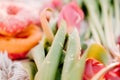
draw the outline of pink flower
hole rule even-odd
[[[90,59],[90,58],[86,60],[85,71],[84,70],[83,80],[89,80],[98,72],[104,68],[105,68],[104,64],[103,64],[100,62],[94,59]],[[108,71],[101,79],[108,80],[120,80],[120,64],[118,65],[114,68]]]
[[[104,77],[105,77],[105,80],[120,80],[120,64],[108,72],[107,73]]]
[[[71,32],[75,26],[78,30],[79,32],[80,28],[80,24],[84,17],[84,13],[83,12],[77,4],[73,2],[69,3],[67,5],[63,6],[63,7],[59,15],[58,23],[58,27],[59,25],[61,21],[61,20],[65,20],[67,24],[68,28],[68,32]]]
[[[98,61],[94,59],[87,59],[85,69],[83,78],[85,78],[82,80],[89,80],[98,72],[103,68],[106,67]]]
[[[46,8],[52,8],[50,9],[60,10],[62,8],[63,4],[62,0],[51,0],[49,1],[43,5],[42,9],[41,10],[41,11]]]

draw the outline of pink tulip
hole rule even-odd
[[[120,65],[117,66],[113,69],[108,72],[107,73],[104,77],[105,77],[105,80],[120,80]]]
[[[85,69],[83,78],[85,78],[82,80],[89,80],[98,72],[103,68],[104,68],[104,65],[97,61],[98,60],[92,59],[87,59]]]
[[[98,72],[105,67],[103,64],[98,61],[94,59],[87,59],[85,67],[84,75],[83,76],[83,80],[89,80]],[[104,75],[102,79],[104,78],[104,80],[120,80],[120,65],[117,66],[113,69],[109,71]]]
[[[62,0],[51,0],[47,2],[46,2],[40,10],[41,11],[46,8],[50,8],[56,10],[60,10],[62,8],[63,4]]]
[[[76,3],[72,2],[70,3],[66,4],[68,5],[63,6],[63,7],[59,15],[58,23],[58,27],[59,25],[61,21],[61,20],[65,20],[67,24],[68,28],[68,32],[71,32],[73,29],[74,28],[76,27],[79,32],[80,28],[80,24],[84,17],[84,13],[83,12],[81,8],[80,10],[80,8]]]

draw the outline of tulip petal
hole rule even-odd
[[[84,17],[84,13],[83,12],[76,3],[73,2],[69,3],[63,7],[59,15],[58,24],[59,27],[59,22],[60,24],[61,20],[65,20],[67,24],[68,28],[68,32],[72,32],[72,31],[75,26],[78,30],[79,32],[80,30],[80,24]]]

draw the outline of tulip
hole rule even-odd
[[[47,2],[42,6],[41,10],[40,8],[40,13],[43,9],[47,8],[51,8],[55,10],[60,10],[62,8],[63,4],[62,0],[51,0]]]
[[[68,32],[72,32],[73,28],[76,27],[79,32],[80,30],[80,24],[84,17],[84,13],[83,12],[81,8],[80,10],[80,8],[75,2],[71,2],[69,3],[62,7],[62,8],[59,15],[58,22],[58,28],[60,23],[62,21],[60,20],[65,20],[67,24],[68,28]]]
[[[102,64],[98,61],[94,59],[87,59],[84,73],[84,80],[89,80],[90,79],[98,72],[103,68],[104,68],[104,65]]]
[[[111,70],[107,72],[108,73],[104,75],[106,76],[104,76],[106,80],[110,79],[113,80],[120,80],[120,64]]]

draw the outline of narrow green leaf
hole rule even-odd
[[[28,61],[26,61],[22,63],[24,68],[27,72],[30,78],[30,80],[34,80],[35,75],[37,71],[37,69],[34,63],[35,62]]]
[[[82,56],[77,58],[76,60],[77,60],[75,64],[73,65],[71,69],[68,73],[70,73],[66,76],[67,78],[65,79],[70,80],[82,80],[83,76],[83,74],[85,67],[85,63],[87,58],[92,58],[96,59],[101,62],[105,64],[106,65],[107,65],[109,60],[108,61],[108,56],[104,48],[98,44],[91,44],[88,48],[83,54]]]
[[[65,22],[62,22],[62,23],[56,34],[50,49],[47,55],[42,64],[38,73],[39,73],[35,79],[36,80],[55,80],[55,78],[57,70],[60,60],[61,54],[62,56],[62,51],[65,39],[66,33],[66,26]]]
[[[39,43],[38,45],[34,47],[31,51],[31,56],[32,54],[33,60],[34,60],[38,70],[40,69],[38,68],[40,68],[43,61],[45,57],[44,47],[43,47],[42,43]]]
[[[80,39],[79,34],[76,29],[68,36],[68,42],[66,54],[63,67],[62,74],[62,79],[60,80],[70,80],[66,78],[68,77],[65,76],[68,76],[69,72],[72,68],[74,65],[76,61],[76,57],[77,59],[80,55],[80,47],[81,49],[80,44]]]
[[[84,68],[85,68],[85,64],[88,53],[89,47],[88,50],[83,54],[81,58],[79,56],[76,63],[77,64],[74,64],[73,68],[70,70],[68,76],[66,76],[67,78],[67,80],[82,80],[83,76]]]

